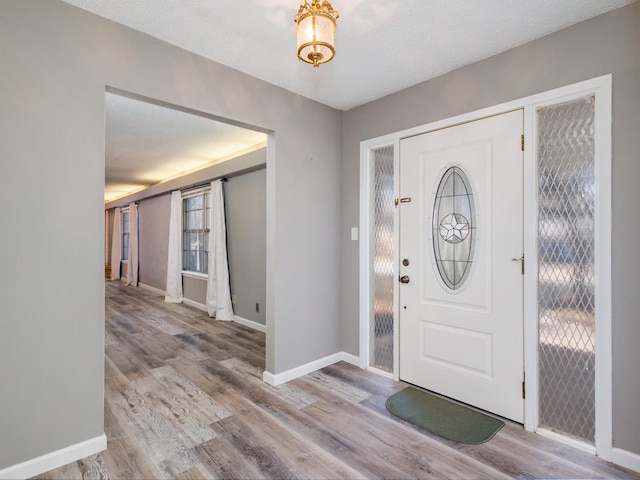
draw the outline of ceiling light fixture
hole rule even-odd
[[[304,62],[312,64],[316,67],[331,60],[335,54],[335,41],[336,21],[340,14],[333,9],[329,1],[325,0],[320,3],[320,0],[305,0],[304,4],[300,6],[298,13],[295,15],[294,20],[297,24],[297,37],[298,57]]]

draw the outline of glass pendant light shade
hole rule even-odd
[[[321,5],[318,0],[313,0],[311,4],[307,1],[301,7],[294,19],[297,24],[297,38],[298,56],[302,61],[312,64],[316,67],[321,64],[329,61],[335,56],[335,43],[336,21],[338,17],[338,12],[333,9],[328,1],[324,1]]]

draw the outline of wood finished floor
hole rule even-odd
[[[507,424],[490,442],[476,446],[455,444],[421,430],[389,414],[383,405],[387,397],[405,385],[342,362],[278,387],[267,386],[261,379],[264,368],[264,334],[233,323],[215,323],[199,311],[183,305],[165,304],[160,296],[138,288],[122,286],[119,281],[106,283],[105,432],[108,438],[108,450],[36,477],[42,479],[97,478],[129,479],[266,478],[421,478],[445,479],[560,478],[640,478],[636,473],[616,467],[589,454],[524,431],[520,426]]]

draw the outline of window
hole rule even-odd
[[[599,320],[596,316],[596,207],[598,203],[596,184],[596,107],[594,95],[589,95],[572,101],[536,108],[538,130],[537,149],[538,195],[538,303],[539,423],[553,430],[592,443],[596,442],[596,355],[600,355],[597,350],[596,335]]]
[[[211,205],[211,198],[210,191],[200,191],[199,193],[191,194],[183,199],[183,270],[202,273],[208,273],[208,247],[210,227],[209,220]]]
[[[436,265],[441,278],[448,291],[453,292],[461,289],[469,275],[473,263],[476,237],[475,205],[473,192],[468,178],[464,171],[458,166],[453,166],[445,171],[438,185],[433,208],[432,241]]]
[[[128,209],[123,209],[121,212],[121,261],[127,261],[129,256],[129,238],[130,230],[129,213]]]

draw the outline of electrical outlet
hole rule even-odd
[[[232,304],[235,305],[236,303],[236,295],[234,294],[232,294],[231,297]]]

